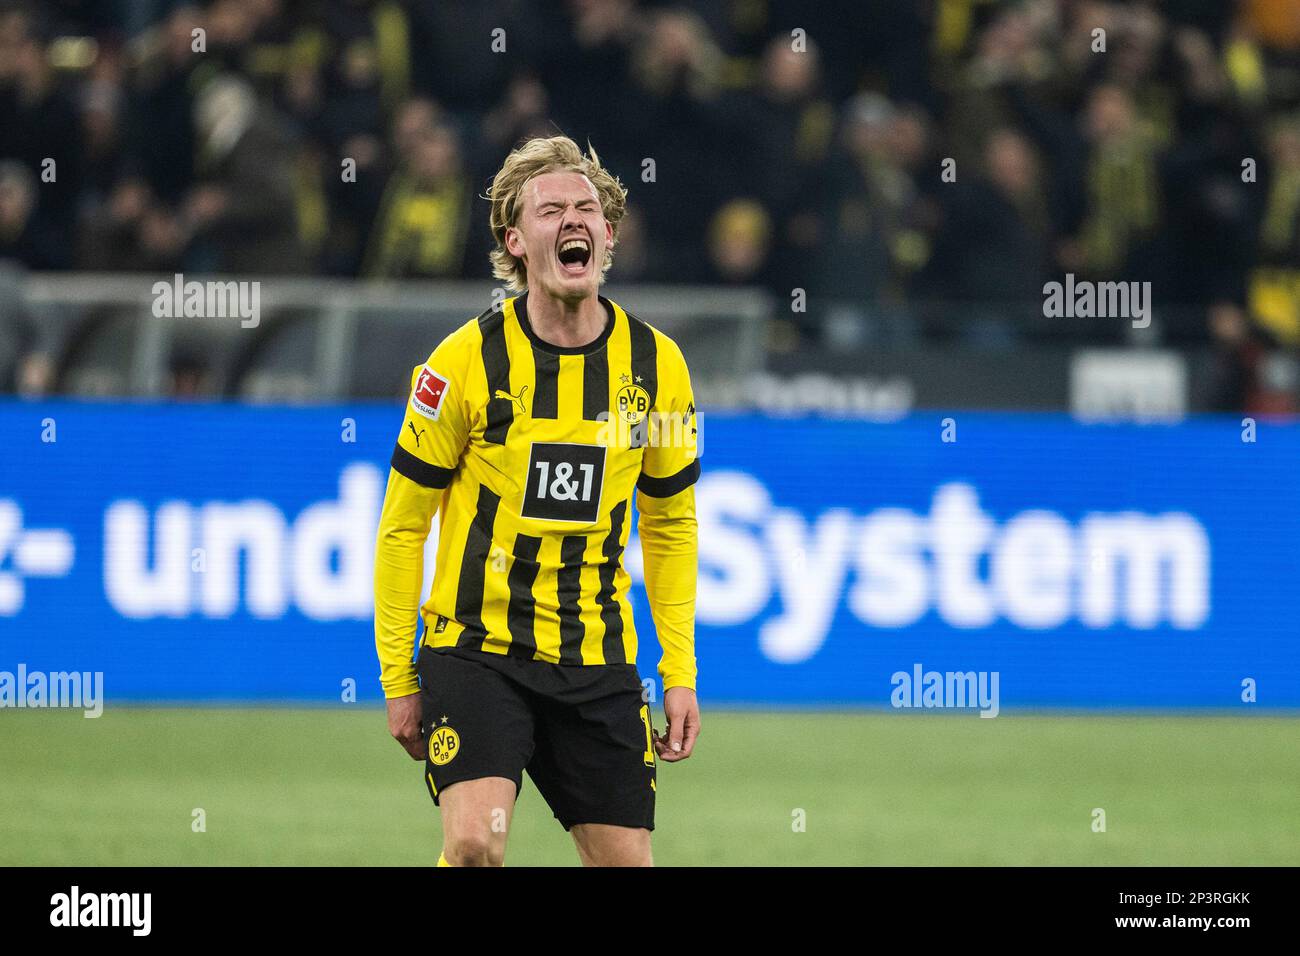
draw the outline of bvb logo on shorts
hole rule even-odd
[[[621,388],[617,394],[617,408],[622,421],[630,425],[634,425],[640,422],[646,415],[650,406],[650,398],[647,391],[639,385],[630,384]]]
[[[455,730],[448,726],[440,726],[430,734],[428,746],[428,756],[431,763],[438,766],[447,765],[456,755],[461,747],[459,737]]]

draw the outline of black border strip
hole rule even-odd
[[[636,483],[637,489],[648,496],[658,498],[667,498],[677,494],[694,484],[698,480],[700,473],[700,466],[698,458],[672,476],[657,478],[642,473]]]
[[[434,489],[442,489],[448,486],[455,474],[455,470],[433,465],[423,461],[398,444],[395,448],[390,461],[391,467],[400,474],[423,487]]]

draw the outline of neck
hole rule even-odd
[[[536,336],[544,341],[563,348],[581,347],[594,341],[604,332],[608,316],[597,295],[588,296],[576,302],[570,302],[552,297],[530,289],[527,301],[527,310],[529,322]]]

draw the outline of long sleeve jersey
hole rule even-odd
[[[674,341],[602,296],[608,322],[602,336],[586,346],[566,349],[543,342],[528,324],[526,292],[453,331],[413,373],[411,392],[393,456],[379,527],[375,563],[375,639],[386,697],[406,696],[419,690],[413,658],[417,612],[425,622],[423,642],[436,648],[456,646],[571,666],[636,662],[637,640],[622,557],[629,536],[635,495],[646,588],[662,655],[658,669],[665,688],[695,685],[694,624],[697,560],[697,532],[693,486],[698,476],[698,423],[685,360]],[[440,515],[436,566],[431,593],[421,602],[424,548],[435,514]]]

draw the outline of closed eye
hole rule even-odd
[[[539,215],[545,217],[564,210],[564,204],[550,203],[539,207]],[[597,206],[595,202],[591,200],[584,200],[576,205],[576,209],[580,212],[586,213],[595,211]]]

